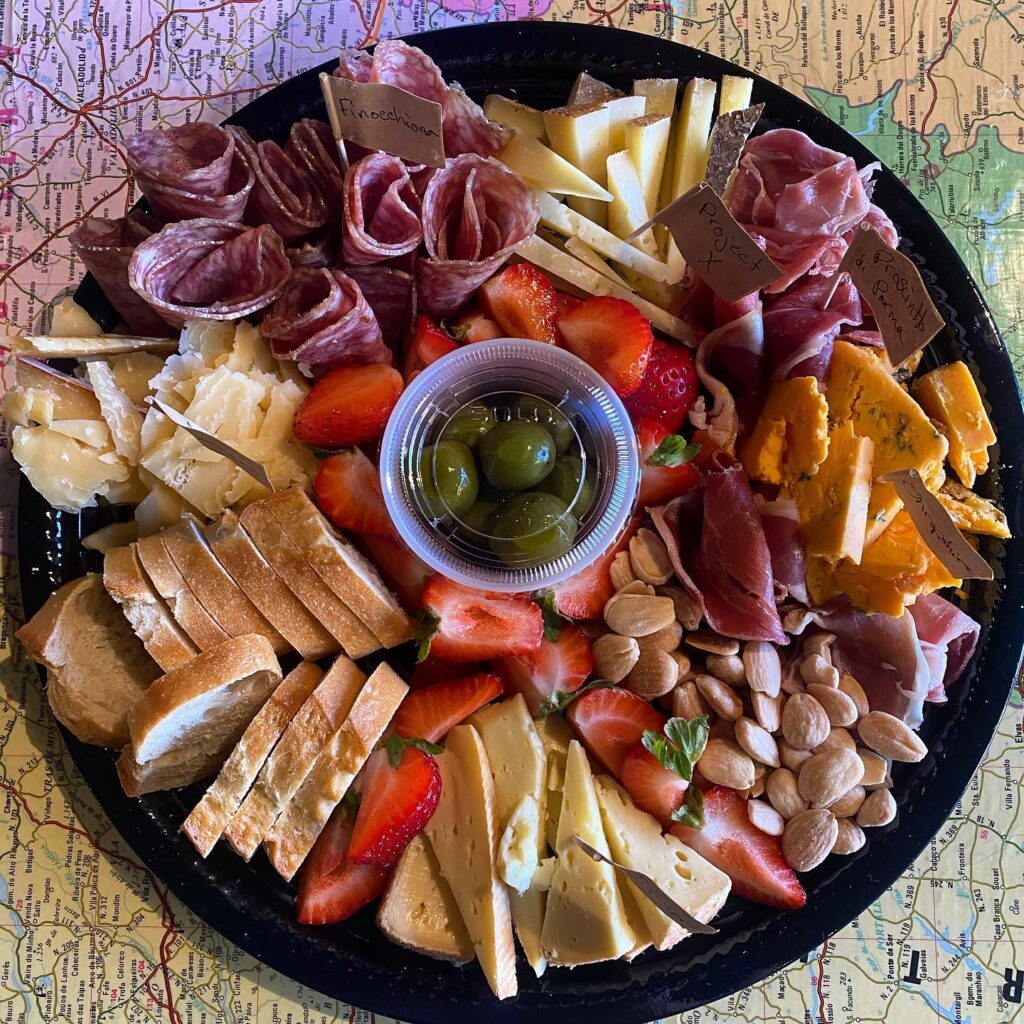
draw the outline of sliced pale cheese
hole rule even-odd
[[[562,715],[552,714],[536,722],[536,728],[544,750],[545,758],[545,834],[548,846],[552,849],[556,847],[558,823],[560,817],[562,796],[569,745],[572,739],[572,732]]]
[[[129,505],[136,506],[149,495],[149,488],[142,481],[139,467],[132,467],[128,476],[124,481],[112,481],[104,497],[107,503],[111,505]]]
[[[724,75],[721,80],[719,103],[719,115],[742,110],[750,106],[752,91],[753,79],[746,77]]]
[[[91,448],[98,449],[108,448],[112,446],[112,438],[107,422],[88,419],[84,420],[64,419],[66,420],[55,420],[49,428],[54,432],[72,438]]]
[[[646,98],[641,95],[633,95],[608,100],[605,104],[609,117],[609,147],[611,152],[616,152],[624,148],[626,128],[627,124],[634,119],[643,116],[646,112]]]
[[[577,77],[570,91],[568,105],[599,103],[619,98],[624,95],[622,91],[592,76],[584,70]]]
[[[636,79],[633,84],[633,91],[635,95],[643,96],[646,101],[646,115],[653,114],[672,117],[675,113],[678,80],[674,78]]]
[[[105,554],[109,549],[129,545],[136,540],[138,536],[136,523],[132,521],[111,523],[94,531],[82,538],[81,544],[85,549]]]
[[[21,335],[8,338],[8,346],[14,354],[44,359],[55,358],[94,358],[140,351],[163,353],[173,353],[177,347],[175,339],[116,335],[85,336]]]
[[[15,380],[17,388],[34,389],[51,397],[53,419],[102,419],[99,403],[91,388],[78,378],[61,372],[46,364],[30,358],[18,357],[15,361]]]
[[[50,337],[96,337],[103,334],[103,330],[87,311],[70,296],[66,297],[52,307],[51,316]]]
[[[577,237],[573,236],[565,240],[564,247],[567,252],[598,273],[619,285],[626,288],[630,287],[627,281],[620,275],[591,248]]]
[[[668,115],[648,113],[627,123],[625,127],[625,149],[629,154],[640,182],[646,208],[650,217],[658,211],[658,201],[661,182],[668,152],[672,120]]]
[[[524,135],[515,135],[498,156],[501,161],[531,185],[543,191],[593,199],[605,202],[611,200],[611,193],[568,161],[535,139]]]
[[[518,135],[524,135],[543,142],[547,139],[542,112],[527,105],[497,94],[491,94],[486,97],[483,107],[484,114],[491,120],[515,130]]]
[[[605,834],[614,860],[629,868],[643,872],[680,906],[698,920],[705,923],[711,920],[723,906],[731,888],[730,878],[687,847],[672,834],[663,834],[658,821],[635,806],[624,791],[608,776],[597,778],[597,792]],[[669,949],[689,934],[684,928],[669,919],[631,883],[627,884],[648,927],[654,946],[660,950]]]
[[[137,506],[134,514],[139,536],[143,537],[151,535],[178,522],[185,511],[191,511],[195,508],[176,492],[142,469],[141,473],[148,488],[148,493]]]
[[[648,209],[639,177],[629,153],[623,150],[610,155],[607,162],[607,181],[613,198],[608,210],[608,225],[611,232],[621,238],[626,238],[649,221],[651,214]],[[653,230],[649,227],[631,242],[655,260],[658,256],[658,249]]]
[[[40,425],[49,427],[54,421],[55,402],[52,394],[44,389],[29,387],[15,387],[6,391],[0,399],[0,414],[14,425],[29,427]]]
[[[99,402],[103,418],[109,426],[115,448],[120,456],[131,465],[137,465],[141,454],[141,433],[143,416],[127,394],[117,386],[112,368],[107,362],[100,360],[90,360],[85,365],[86,375]]]
[[[606,856],[611,856],[604,834],[594,782],[585,751],[575,739],[569,746],[556,846],[558,858],[548,893],[542,935],[542,947],[550,964],[569,967],[615,959],[632,952],[639,942],[630,926],[613,868],[605,862],[595,862],[574,843],[577,835]]]
[[[151,392],[150,381],[160,373],[165,361],[153,353],[139,352],[112,357],[109,361],[115,384],[134,404],[141,405]]]
[[[610,151],[610,130],[609,113],[604,103],[584,106],[571,106],[544,111],[544,123],[552,148],[559,154],[600,185],[604,185],[607,157]],[[604,225],[605,211],[603,205],[597,200],[573,197],[571,201],[574,208],[597,223]]]
[[[490,988],[500,1000],[517,995],[515,955],[508,891],[497,873],[496,860],[498,828],[493,774],[480,736],[471,725],[459,725],[447,734],[445,751],[436,757],[442,779],[441,795],[437,808],[425,827],[425,833],[437,858],[443,876],[450,886]]]
[[[637,902],[627,883],[619,884],[619,890],[629,928],[633,932],[635,939],[633,947],[623,955],[625,959],[630,962],[653,945],[653,941],[650,930]]]

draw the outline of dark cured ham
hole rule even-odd
[[[925,700],[940,703],[945,702],[947,688],[960,677],[975,651],[980,635],[980,624],[937,593],[919,597],[909,610],[913,618],[924,655],[930,670],[930,684]]]
[[[395,267],[373,266],[350,266],[343,269],[357,283],[379,324],[385,343],[392,348],[397,348],[402,344],[415,318],[415,280],[412,273]]]
[[[411,253],[417,249],[422,239],[419,199],[405,164],[399,158],[383,153],[374,153],[351,165],[344,182],[344,214],[342,224],[342,254],[346,264],[371,264]]]
[[[343,201],[342,196],[343,178],[337,144],[329,126],[321,121],[305,118],[292,125],[284,150],[293,163],[304,171],[308,179],[316,184],[327,207],[330,222],[335,223],[341,214]]]
[[[516,175],[494,160],[473,155],[464,155],[449,161],[445,168],[431,178],[424,197],[422,220],[424,241],[429,257],[418,260],[417,281],[420,312],[435,317],[447,316],[457,310],[477,288],[503,265],[516,245],[534,232],[538,218],[537,201],[531,189]]]
[[[382,339],[381,331],[373,312],[355,281],[338,269],[302,269],[295,271],[261,324],[262,331],[271,342],[275,357],[313,365],[319,369],[351,362],[366,363],[391,362],[391,356]]]
[[[252,229],[240,224],[208,219],[195,219],[168,225],[138,245],[129,263],[129,281],[133,289],[169,323],[179,327],[188,319],[230,320],[246,316],[269,305],[281,290],[292,271],[280,237],[266,224]]]
[[[787,600],[808,604],[809,596],[806,584],[804,547],[800,531],[800,522],[796,504],[792,499],[781,498],[758,505],[762,528],[770,555],[777,604]]]

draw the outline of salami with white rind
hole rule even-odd
[[[374,153],[352,165],[344,181],[344,214],[342,222],[342,252],[347,264],[371,264],[413,252],[421,243],[420,203],[406,166],[401,159],[382,153]]]

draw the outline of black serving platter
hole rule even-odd
[[[518,998],[501,1004],[493,998],[477,966],[456,967],[416,955],[390,943],[377,931],[370,910],[335,927],[311,928],[294,923],[293,887],[282,882],[260,853],[247,865],[222,846],[203,862],[177,830],[203,787],[128,800],[117,783],[113,754],[66,737],[72,756],[106,813],[136,853],[187,906],[234,943],[280,972],[310,987],[368,1010],[412,1021],[477,1024],[481,1021],[635,1024],[680,1012],[747,987],[809,952],[871,905],[908,867],[951,813],[989,743],[1010,688],[1018,677],[1024,636],[1024,413],[1011,362],[990,314],[956,251],[921,205],[888,170],[876,175],[875,200],[897,223],[905,250],[920,263],[932,293],[949,324],[927,353],[933,364],[965,357],[980,380],[999,438],[992,468],[979,487],[1005,508],[1015,539],[1004,544],[986,540],[984,551],[996,566],[996,582],[970,584],[964,606],[984,624],[978,654],[944,706],[929,706],[921,733],[931,752],[921,764],[896,767],[893,786],[900,812],[892,826],[871,831],[867,845],[853,857],[833,857],[804,879],[810,897],[804,910],[785,913],[732,897],[716,922],[719,935],[692,937],[667,953],[647,952],[634,961],[548,972],[540,981],[520,962]],[[738,68],[704,52],[626,31],[558,23],[527,22],[476,26],[423,34],[411,40],[437,59],[448,80],[457,80],[480,102],[489,92],[501,92],[538,107],[561,104],[581,69],[627,90],[636,76],[719,77]],[[19,554],[26,612],[32,614],[58,585],[99,564],[79,546],[79,537],[110,519],[110,510],[91,510],[81,517],[55,512],[23,481],[18,516]],[[257,137],[283,140],[292,122],[303,116],[324,117],[315,68],[268,92],[230,118]],[[822,114],[770,82],[755,77],[753,101],[766,103],[759,129],[798,127],[819,143],[850,154],[863,166],[874,159],[867,149]],[[113,325],[112,309],[88,277],[77,297],[107,328]]]

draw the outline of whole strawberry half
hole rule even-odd
[[[656,339],[653,344],[645,373],[639,387],[624,399],[624,403],[635,423],[644,420],[658,422],[669,433],[676,433],[686,421],[698,394],[698,380],[691,351],[683,346]]]
[[[318,380],[297,409],[292,428],[294,436],[303,443],[322,448],[340,448],[364,443],[380,436],[404,387],[402,376],[392,367],[382,364],[341,366]]]
[[[390,539],[394,537],[392,521],[385,505],[377,469],[367,456],[358,448],[350,448],[334,454],[323,461],[314,482],[314,488],[320,507],[336,526],[362,534],[369,534]]]
[[[406,384],[410,384],[417,374],[434,362],[458,348],[457,344],[450,334],[425,315],[418,315],[403,351],[402,371]]]
[[[526,654],[502,658],[494,662],[494,668],[511,690],[522,693],[532,714],[536,715],[544,702],[557,693],[573,693],[582,686],[593,670],[594,662],[590,643],[585,633],[577,625],[562,626],[557,641],[544,639],[536,650]]]
[[[551,280],[534,266],[524,262],[507,267],[484,284],[479,291],[484,307],[506,336],[524,338],[551,344],[557,341],[556,326],[558,307],[558,296]]]

